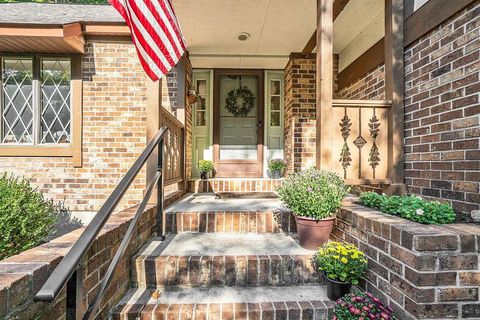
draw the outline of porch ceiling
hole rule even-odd
[[[288,61],[288,55],[292,52],[300,52],[310,37],[316,23],[316,1],[310,0],[214,0],[173,0],[175,9],[185,37],[193,66],[197,68],[262,68],[283,69]],[[250,39],[242,42],[237,39],[237,33],[246,32],[251,35]]]

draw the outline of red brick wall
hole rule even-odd
[[[451,203],[456,211],[467,213],[480,208],[479,182],[480,178],[480,152],[479,147],[480,127],[479,123],[480,115],[479,95],[480,89],[479,73],[480,67],[480,43],[479,38],[480,26],[478,22],[480,2],[477,1],[410,45],[405,52],[406,91],[405,102],[405,176],[409,191],[431,198],[438,199]]]
[[[362,77],[352,84],[344,88],[342,88],[337,92],[337,97],[341,99],[366,99],[383,100],[385,97],[385,75],[384,64],[381,64],[374,69],[370,71]]]
[[[129,42],[98,42],[88,41],[86,45],[86,53],[83,60],[83,167],[74,169],[71,158],[55,157],[0,157],[0,171],[27,177],[44,192],[46,197],[58,201],[65,201],[67,207],[74,211],[96,212],[146,145],[146,76],[138,60],[134,45]],[[119,208],[120,209],[131,206],[141,199],[145,185],[145,173],[142,171],[129,190]]]
[[[285,141],[284,150],[285,158],[288,163],[288,172],[297,171],[303,168],[311,167],[315,165],[316,142],[316,65],[315,54],[303,55],[293,53],[285,69],[285,118],[284,133]]]

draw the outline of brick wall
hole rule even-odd
[[[480,152],[479,148],[480,126],[480,107],[479,102],[480,82],[479,78],[480,68],[480,43],[479,38],[480,26],[478,21],[480,1],[474,3],[410,45],[405,52],[406,91],[405,110],[405,176],[409,191],[430,198],[441,199],[452,204],[456,211],[467,213],[480,208],[479,182],[480,178]]]
[[[284,150],[285,158],[288,163],[288,172],[295,171],[315,165],[316,140],[316,65],[315,54],[303,55],[293,53],[285,69],[285,118],[284,133],[285,141]]]
[[[81,228],[49,242],[7,259],[0,261],[0,319],[44,319],[53,320],[66,318],[66,289],[62,290],[53,303],[43,303],[33,302],[34,295],[41,287],[51,272],[58,264],[78,238],[85,228]],[[135,212],[135,209],[127,209],[111,217],[88,251],[77,272],[81,283],[79,294],[81,303],[78,307],[82,315],[85,311],[87,305],[91,303],[98,290],[101,278],[112,259]],[[156,219],[156,210],[152,208],[145,211],[138,222],[136,232],[125,254],[116,268],[110,285],[107,289],[99,310],[98,319],[108,319],[108,313],[115,305],[130,287],[131,259],[148,239],[153,235]]]
[[[0,157],[0,172],[7,172],[27,177],[50,199],[57,201],[65,201],[66,206],[74,211],[96,212],[146,145],[146,76],[138,60],[134,45],[128,42],[120,43],[87,41],[86,46],[86,53],[83,60],[83,167],[74,169],[71,158],[55,157]],[[143,170],[128,191],[118,209],[131,206],[141,199],[145,185],[145,174]]]
[[[479,259],[480,239],[480,226],[464,224],[440,225],[423,225],[385,214],[355,204],[345,205],[338,214],[332,238],[353,243],[367,255],[368,263],[367,280],[360,285],[365,289],[376,295],[392,307],[398,319],[406,320],[415,319],[449,319],[480,318],[479,292],[480,286]]]
[[[285,140],[284,149],[284,157],[288,164],[287,171],[291,172],[315,166],[316,152],[316,54],[303,55],[299,53],[292,53],[285,69],[285,91],[284,136]],[[338,90],[338,68],[339,56],[334,53],[333,60],[333,90],[335,94]]]
[[[366,74],[355,82],[346,87],[339,90],[336,96],[341,99],[362,99],[377,100],[381,100],[385,99],[385,71],[384,64],[381,64]]]
[[[185,176],[187,180],[192,176],[192,105],[188,101],[188,96],[185,106],[185,167],[185,171],[186,169]],[[193,88],[193,71],[192,66],[190,61],[187,56],[185,67],[186,72],[185,79],[185,84],[187,92],[191,88]]]

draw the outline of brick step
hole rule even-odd
[[[256,234],[184,233],[169,236],[163,242],[158,239],[153,239],[138,255],[133,258],[134,270],[132,274],[132,283],[140,287],[191,286],[249,286],[323,283],[323,275],[317,271],[312,257],[315,252],[301,248],[293,238],[280,234],[268,234],[262,235]]]
[[[195,179],[189,181],[189,191],[194,193],[211,192],[215,193],[222,192],[272,192],[283,183],[283,179],[254,178],[214,178],[205,180]]]
[[[317,285],[273,287],[224,287],[202,288],[166,288],[161,290],[158,298],[152,297],[153,290],[145,289],[131,289],[119,303],[112,313],[112,320],[123,320],[138,319],[147,320],[170,319],[174,320],[197,319],[233,319],[237,320],[258,319],[285,319],[296,320],[301,319],[324,320],[331,319],[334,303],[328,300],[325,293],[325,286]]]
[[[165,215],[166,224],[165,226],[167,234],[190,232],[217,233],[229,232],[238,233],[276,233],[280,232],[287,233],[296,233],[296,226],[294,217],[290,212],[282,210],[273,211],[269,210],[256,211],[238,210],[226,211],[222,209],[217,211],[191,211],[177,212],[167,211]]]
[[[296,226],[293,215],[284,208],[280,200],[276,198],[230,198],[224,199],[216,197],[215,194],[201,193],[189,194],[173,205],[165,211],[166,234],[188,232],[208,232],[265,233],[273,233],[277,232],[296,233]]]

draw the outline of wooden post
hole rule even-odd
[[[332,170],[332,153],[331,155],[332,145],[333,127],[330,115],[332,111],[333,87],[333,4],[334,0],[317,0],[317,42],[316,65],[316,156],[316,167],[320,169]]]
[[[177,71],[177,107],[176,116],[185,126],[185,113],[186,101],[189,88],[186,88],[186,59],[187,53],[185,53],[178,62],[176,67]]]
[[[404,181],[404,161],[403,157],[404,153],[404,45],[403,37],[404,33],[403,4],[403,0],[385,0],[385,91],[386,99],[392,101],[392,105],[389,113],[388,122],[389,129],[388,138],[389,151],[388,158],[388,177],[392,180],[392,184],[387,191],[391,194],[400,194],[406,192]]]
[[[153,138],[160,128],[161,101],[162,91],[162,85],[160,80],[154,82],[148,78],[147,79],[146,87],[147,91],[146,114],[147,124],[147,131],[146,144]],[[146,185],[148,185],[153,178],[157,171],[157,160],[158,154],[156,149],[146,162]],[[156,190],[154,190],[148,203],[156,204],[157,194]]]

